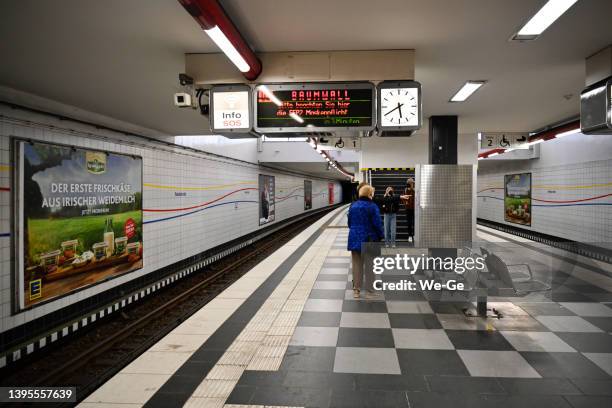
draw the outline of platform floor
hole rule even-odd
[[[462,312],[465,302],[429,301],[421,293],[383,292],[377,300],[353,299],[349,275],[351,258],[346,250],[347,229],[342,227],[343,210],[319,221],[267,259],[88,398],[82,407],[262,407],[279,406],[302,407],[599,407],[612,407],[612,278],[601,273],[602,264],[582,259],[558,272],[564,279],[556,300],[540,297],[492,299],[491,305],[504,311],[504,319],[466,318]],[[481,238],[488,241],[513,239],[492,230],[478,228]],[[389,275],[388,280],[406,277]]]

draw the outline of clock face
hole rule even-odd
[[[380,103],[381,105],[380,125],[384,127],[390,127],[419,126],[419,111],[418,88],[414,87],[408,88],[384,88],[380,90]]]

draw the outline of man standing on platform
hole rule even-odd
[[[414,208],[415,198],[414,179],[410,177],[407,181],[407,185],[404,191],[403,201],[406,208],[408,229],[409,242],[414,242],[414,222],[415,212]]]

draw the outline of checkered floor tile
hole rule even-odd
[[[446,390],[463,393],[514,395],[529,394],[528,400],[536,404],[540,396],[580,395],[589,389],[608,398],[612,380],[612,303],[601,302],[596,299],[612,299],[606,292],[580,279],[561,273],[555,277],[559,290],[516,298],[497,298],[488,305],[503,312],[503,319],[467,318],[462,311],[473,304],[459,300],[430,300],[423,293],[389,291],[381,292],[376,300],[365,299],[363,291],[359,299],[353,298],[350,255],[341,256],[346,244],[346,237],[338,237],[316,280],[292,337],[279,372],[259,374],[288,392],[297,392],[296,403],[301,401],[303,389],[320,388],[325,396],[331,388],[331,398],[321,405],[366,406],[372,392],[389,393],[380,395],[393,401],[395,391],[416,391],[411,401],[432,397],[424,406],[445,406],[454,401],[440,399]],[[260,388],[262,379],[255,384],[246,371],[236,387],[243,392],[250,387]],[[390,274],[382,280],[397,281],[411,276]],[[252,403],[266,403],[264,396],[258,399],[256,391],[248,400]],[[356,392],[362,399],[353,398]],[[241,402],[236,392],[236,402]]]

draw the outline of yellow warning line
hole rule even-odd
[[[370,170],[379,171],[384,170],[393,171],[391,170],[400,171],[405,171],[414,170],[414,168],[361,168],[360,171],[366,171]]]
[[[585,189],[607,187],[612,187],[612,183],[597,183],[599,184],[583,185],[533,185],[534,189],[559,190],[570,190]],[[503,186],[489,185],[484,189],[503,189]]]
[[[230,184],[217,185],[204,187],[190,187],[182,186],[162,185],[147,183],[142,184],[146,187],[158,189],[166,189],[184,191],[194,191],[215,190],[244,185],[256,185],[257,183],[250,181],[249,182],[245,181],[246,182],[241,182]]]
[[[612,183],[597,183],[599,184],[583,185],[534,185],[533,187],[534,189],[557,190],[571,190],[586,189],[606,187],[612,187]],[[489,185],[484,189],[496,189],[503,190],[503,186]]]
[[[612,187],[612,183],[599,183],[601,184],[583,185],[535,185],[534,188],[543,189],[557,190],[566,189],[584,189],[604,187]]]
[[[0,165],[0,171],[9,171],[11,167],[12,166],[6,165]]]

